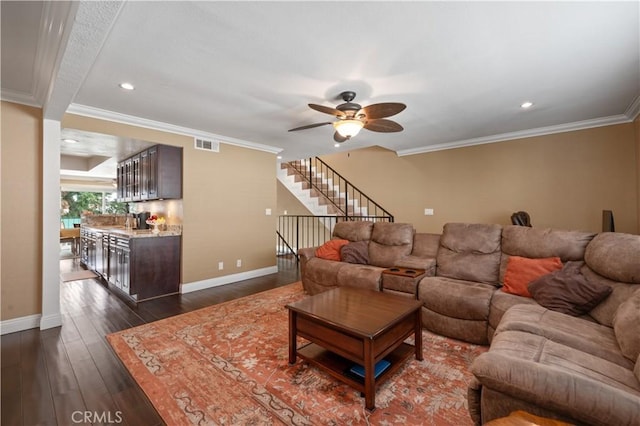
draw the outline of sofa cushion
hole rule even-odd
[[[388,267],[395,266],[396,261],[410,254],[412,249],[415,230],[411,224],[394,223],[384,222],[376,222],[373,227],[371,238],[369,245],[369,264],[381,267]]]
[[[621,303],[622,303],[631,297],[635,291],[639,290],[640,286],[636,284],[623,283],[611,280],[600,275],[591,270],[588,266],[584,265],[581,269],[582,274],[590,281],[600,283],[600,284],[610,286],[612,290],[611,294],[588,313],[591,317],[601,324],[612,327],[615,314]]]
[[[330,289],[338,285],[337,275],[340,269],[350,264],[344,262],[330,261],[314,257],[309,259],[306,265],[305,272],[302,276],[303,285],[306,291],[313,295]]]
[[[395,266],[407,268],[412,269],[424,269],[427,276],[431,276],[435,275],[436,265],[436,258],[426,258],[409,255],[397,260]]]
[[[526,227],[509,225],[504,227],[502,234],[502,251],[506,254],[532,258],[560,257],[563,262],[581,260],[583,259],[586,247],[593,238],[595,234],[581,231],[569,231],[530,227]]]
[[[512,255],[509,259],[506,272],[504,278],[504,286],[501,291],[526,297],[532,297],[528,290],[528,285],[533,281],[549,273],[562,269],[562,263],[559,257],[542,258],[534,259]]]
[[[345,245],[341,247],[341,258],[343,262],[358,264],[365,264],[365,265],[369,263],[368,248],[368,241],[356,241]]]
[[[513,307],[506,312],[496,330],[494,337],[506,331],[519,331],[534,334],[571,348],[582,351],[629,369],[634,365],[621,352],[613,329],[594,322],[552,311],[538,305],[519,305]]]
[[[421,309],[421,316],[422,326],[428,330],[437,334],[479,345],[487,345],[488,341],[487,320],[470,320],[451,317],[437,313],[423,306]]]
[[[321,246],[317,248],[315,252],[315,256],[321,259],[339,261],[341,261],[341,247],[348,244],[349,242],[348,240],[340,239],[333,239],[328,241]]]
[[[334,238],[345,239],[351,241],[366,241],[370,240],[373,227],[373,222],[369,221],[345,221],[336,223],[332,234]]]
[[[640,354],[640,291],[636,291],[633,296],[621,304],[616,313],[613,322],[613,326],[617,340],[623,354],[631,360],[636,360]]]
[[[440,241],[440,234],[424,233],[416,233],[414,236],[413,246],[411,254],[413,256],[425,258],[436,258]]]
[[[577,316],[586,314],[611,293],[612,287],[596,282],[588,281],[580,271],[580,267],[584,262],[568,262],[563,269],[543,276],[529,283],[528,289],[533,298],[542,306],[568,315]]]
[[[502,228],[500,225],[482,224],[447,223],[444,227],[437,256],[437,275],[467,281],[473,281],[497,285],[501,254],[500,249],[501,232]]]
[[[384,269],[372,266],[355,264],[346,264],[346,266],[340,269],[337,275],[337,280],[338,286],[343,287],[343,286],[357,288],[380,291],[381,287],[381,276]]]
[[[492,296],[489,316],[489,325],[495,330],[498,326],[504,314],[513,306],[521,304],[526,304],[537,305],[534,299],[526,297],[511,294],[500,291],[496,291]]]
[[[587,247],[585,254],[585,260],[588,266],[595,272],[602,276],[619,282],[640,284],[640,243],[640,235],[635,235],[620,233],[613,233],[605,232],[597,235]]]
[[[583,260],[586,247],[596,234],[579,231],[567,231],[544,228],[533,228],[518,226],[506,226],[503,230],[501,244],[503,254],[500,269],[500,283],[504,283],[504,277],[510,256],[518,256],[530,258],[538,258],[559,257],[563,262]]]
[[[423,302],[423,305],[432,311],[450,317],[468,320],[481,320],[486,321],[488,318],[490,302],[492,295],[496,290],[495,287],[489,284],[451,279],[446,277],[427,277],[420,280],[418,291],[418,299]]]
[[[560,344],[538,335],[519,331],[506,331],[496,334],[489,351],[478,356],[473,362],[470,368],[478,381],[485,387],[554,411],[577,420],[579,424],[640,424],[640,383],[635,379],[632,370],[574,348]]]

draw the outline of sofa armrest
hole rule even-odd
[[[479,426],[482,424],[481,415],[481,394],[482,386],[480,382],[474,377],[473,377],[468,385],[467,394],[468,410],[471,418],[475,426]]]
[[[562,362],[558,365],[544,365],[532,360],[490,351],[475,358],[470,368],[476,379],[482,386],[534,404],[588,424],[640,424],[640,396],[637,390],[621,385],[617,386],[580,374],[580,367],[576,365],[576,371],[562,367]]]
[[[298,258],[300,267],[300,271],[303,282],[305,276],[307,263],[312,259],[315,258],[315,252],[318,247],[309,247],[307,248],[302,248],[298,249]]]
[[[298,254],[300,261],[307,261],[314,257],[315,257],[315,252],[318,247],[309,247],[305,248],[302,248],[298,249]]]
[[[404,257],[397,261],[395,266],[406,268],[415,269],[426,269],[426,276],[435,276],[436,262],[436,258],[427,258],[410,255]]]

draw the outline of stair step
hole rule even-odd
[[[293,176],[293,181],[303,190],[308,191],[308,196],[319,206],[323,206],[329,214],[359,216],[363,216],[367,214],[367,208],[359,205],[360,198],[353,199],[350,196],[347,204],[344,196],[340,197],[341,193],[334,183],[331,174],[328,178],[323,167],[322,172],[316,172],[316,167],[309,167],[309,162],[305,160],[296,160],[288,163],[282,163],[281,168],[286,170],[288,176]]]

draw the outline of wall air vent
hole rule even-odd
[[[194,138],[194,146],[196,149],[214,152],[219,152],[219,142],[216,142],[209,140],[197,138]]]

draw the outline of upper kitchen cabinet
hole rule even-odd
[[[177,199],[182,198],[182,148],[164,145],[155,145],[119,163],[117,173],[118,196],[119,201],[130,202],[163,199]]]

